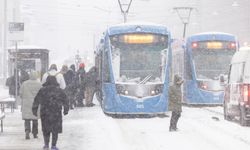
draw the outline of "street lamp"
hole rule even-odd
[[[129,11],[132,1],[133,0],[118,0],[118,1],[120,8],[121,12],[123,15],[124,19],[124,23],[127,22],[127,15]]]
[[[184,25],[183,38],[183,39],[185,38],[186,30],[186,26],[188,25],[191,13],[193,9],[192,7],[174,7],[173,9],[176,11],[179,17]]]

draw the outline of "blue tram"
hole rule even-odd
[[[106,31],[95,53],[95,65],[98,71],[98,83],[97,98],[101,103],[104,113],[109,114],[163,114],[167,111],[168,97],[168,91],[170,75],[171,49],[170,42],[171,44],[171,37],[170,33],[166,27],[158,24],[121,24],[115,26],[109,27]]]
[[[213,32],[207,32],[193,35],[187,38],[186,42],[183,45],[185,46],[179,46],[179,48],[173,48],[173,64],[174,72],[178,72],[184,76],[185,81],[183,87],[183,102],[187,104],[202,105],[223,105],[224,89],[224,83],[227,79],[227,75],[229,71],[229,67],[231,59],[234,54],[238,48],[238,43],[236,37],[233,35],[225,33]]]

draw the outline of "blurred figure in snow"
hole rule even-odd
[[[65,75],[64,73],[64,77],[66,84],[66,88],[65,90],[69,100],[70,104],[70,107],[72,110],[74,106],[75,108],[76,104],[75,100],[77,89],[77,82],[76,75],[75,66],[76,65],[72,64],[69,69],[66,73]]]
[[[76,99],[77,101],[77,105],[78,107],[82,107],[84,106],[83,101],[83,100],[85,97],[84,93],[85,89],[84,84],[84,79],[86,71],[85,70],[85,65],[84,63],[80,63],[79,68],[77,72],[77,73],[76,77],[77,75],[78,86]]]
[[[16,93],[18,97],[19,93],[20,85],[20,78],[17,70],[15,68],[14,70],[14,74],[8,78],[7,78],[6,82],[6,86],[10,87],[9,88],[9,95],[12,97],[16,97]]]
[[[86,105],[88,107],[90,107],[94,106],[93,99],[94,94],[96,90],[97,84],[97,73],[96,68],[95,66],[91,68],[86,74],[84,78],[85,95]]]
[[[183,82],[182,78],[178,75],[176,74],[174,77],[174,83],[169,88],[169,107],[168,107],[170,112],[171,110],[172,112],[170,123],[169,131],[176,131],[178,129],[177,126],[178,119],[180,118],[182,110],[182,101],[181,103],[182,95],[181,86]]]
[[[44,83],[42,88],[39,91],[35,98],[32,109],[34,115],[37,116],[38,108],[39,104],[40,106],[40,114],[41,118],[43,135],[44,139],[44,150],[48,150],[49,147],[50,135],[52,132],[52,143],[51,150],[59,150],[56,146],[58,137],[58,133],[62,133],[62,106],[63,108],[63,115],[67,115],[69,110],[69,106],[67,97],[64,91],[60,88],[55,76],[48,76],[45,83]]]
[[[31,126],[30,124],[32,121],[32,133],[34,138],[37,138],[38,130],[38,120],[40,115],[38,113],[38,116],[34,116],[32,112],[32,105],[35,97],[38,92],[42,86],[40,82],[36,79],[38,79],[38,75],[37,72],[33,71],[32,71],[29,76],[29,80],[23,82],[20,89],[21,104],[22,118],[25,122],[24,124],[25,128],[25,133],[26,133],[25,137],[26,139],[30,139]]]

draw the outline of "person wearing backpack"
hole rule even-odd
[[[57,67],[56,64],[52,64],[49,69],[48,72],[45,73],[42,78],[42,82],[40,83],[44,84],[45,83],[48,76],[55,76],[60,88],[63,89],[67,88],[66,87],[66,85],[63,75],[59,72],[57,71]]]

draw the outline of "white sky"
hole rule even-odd
[[[51,49],[51,62],[56,61],[61,62],[69,57],[73,57],[78,49],[82,57],[86,60],[87,56],[93,59],[93,51],[98,42],[102,32],[110,25],[123,22],[123,18],[118,4],[118,0],[21,0],[21,8],[22,18],[25,23],[25,44],[29,44],[41,46]],[[166,25],[171,31],[174,38],[182,38],[183,25],[175,11],[173,11],[173,7],[185,6],[188,7],[195,7],[196,9],[192,12],[189,25],[187,29],[187,35],[199,32],[210,31],[218,31],[231,33],[237,35],[242,42],[249,40],[250,42],[250,16],[248,15],[250,12],[247,6],[250,6],[250,0],[238,0],[239,7],[232,7],[232,5],[235,0],[211,0],[207,1],[191,0],[133,0],[128,17],[128,21],[144,21],[158,23]]]

